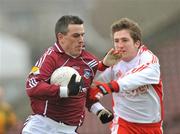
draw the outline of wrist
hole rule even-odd
[[[97,114],[100,110],[104,109],[104,108],[100,102],[97,102],[93,104],[90,109],[91,112],[97,115]]]
[[[68,90],[67,86],[63,87],[64,86],[60,86],[59,92],[59,96],[62,97],[68,97]]]
[[[109,86],[113,93],[114,92],[119,92],[120,88],[119,83],[118,85],[117,81],[114,81],[114,80],[110,82],[109,85]]]
[[[104,61],[99,61],[98,65],[98,69],[99,71],[103,71],[110,66],[105,65],[103,62]]]

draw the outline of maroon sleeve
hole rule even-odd
[[[100,100],[93,100],[89,98],[89,91],[91,90],[91,86],[92,82],[91,84],[90,82],[89,87],[87,91],[86,102],[86,106],[89,112],[91,108],[91,106],[95,103],[99,101]],[[94,76],[93,76],[91,81],[93,81],[94,78],[98,69],[99,64],[98,66],[98,64],[94,67],[93,68]],[[94,59],[98,62],[96,63],[100,63],[99,62],[98,58],[94,56],[93,59]]]
[[[31,76],[33,77],[29,77],[26,82],[26,88],[27,94],[31,97],[43,97],[47,96],[48,97],[57,95],[59,92],[59,86],[55,85],[52,85],[47,82],[44,81],[38,78],[40,77],[36,76]]]
[[[59,86],[50,84],[49,81],[50,77],[52,73],[56,68],[56,63],[54,57],[53,58],[52,53],[47,53],[47,52],[39,59],[34,67],[37,69],[32,70],[27,79],[26,84],[26,90],[28,95],[30,96],[39,97],[43,97],[47,96],[48,97],[58,95],[59,91]]]
[[[90,99],[89,94],[89,90],[90,92],[91,88],[89,88],[87,93],[86,102],[86,106],[89,112],[91,108],[91,106],[95,103],[99,101],[100,100],[94,100]]]

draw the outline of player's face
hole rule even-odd
[[[63,44],[61,44],[65,52],[69,55],[76,57],[80,55],[84,47],[84,27],[82,23],[82,25],[76,24],[70,24],[68,27],[68,31],[66,35],[63,35],[61,42]]]
[[[124,29],[114,33],[113,42],[116,50],[119,50],[122,54],[122,60],[127,61],[127,62],[131,60],[136,56],[138,51],[138,47],[140,46],[140,41],[134,42],[128,30]]]

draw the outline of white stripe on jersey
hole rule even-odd
[[[87,65],[88,65],[91,70],[93,74],[93,76],[95,76],[94,72],[92,68],[93,67],[99,63],[95,62],[98,63],[93,66],[90,66],[89,64],[85,62],[83,58],[81,56],[81,60]],[[93,60],[89,62],[95,61]]]
[[[55,47],[57,48],[60,53],[62,53],[62,52],[58,45],[55,43]]]
[[[39,62],[39,60],[38,60],[35,65],[36,66],[38,66]]]
[[[55,51],[51,48],[49,48],[43,55],[36,63],[35,66],[39,67],[39,69],[42,65],[47,55],[50,55],[52,51]]]
[[[36,86],[37,86],[38,83],[34,77],[32,77],[32,78],[28,80],[30,88],[31,87],[32,88]]]
[[[93,60],[87,63],[91,68],[92,68],[98,64],[98,63],[94,58]]]
[[[48,100],[46,100],[46,102],[44,110],[43,115],[46,115],[48,104]]]

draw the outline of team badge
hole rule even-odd
[[[91,78],[89,77],[92,76],[91,71],[90,69],[89,69],[84,69],[84,77],[87,79]]]

